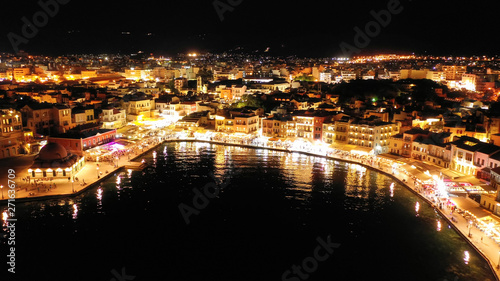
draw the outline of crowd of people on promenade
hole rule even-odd
[[[29,193],[28,194],[29,196],[33,196],[35,195],[35,191],[39,193],[40,192],[48,192],[53,189],[57,189],[57,185],[54,181],[53,183],[53,178],[48,177],[44,178],[36,179],[30,179],[32,178],[28,176],[22,178],[23,183],[18,185],[15,191],[19,191],[24,190]]]
[[[115,149],[111,151],[106,150],[102,150],[98,152],[88,153],[84,154],[86,162],[95,162],[106,163],[116,168],[118,167],[118,160],[127,155],[127,158],[130,162],[131,156],[138,155],[142,153],[150,147],[158,144],[166,138],[150,137],[141,140],[133,144],[134,145],[127,146],[122,149]]]

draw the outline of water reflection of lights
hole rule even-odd
[[[132,171],[133,170],[129,169],[127,171],[127,176],[130,177],[131,177],[132,173]]]
[[[77,219],[78,215],[78,209],[77,204],[73,204],[73,214],[72,218],[75,219]]]
[[[470,255],[468,251],[464,251],[464,263],[467,264],[469,263],[470,259]]]
[[[416,216],[418,216],[420,206],[419,202],[416,202],[415,206]]]
[[[152,155],[153,153],[153,158],[156,159],[157,155],[157,153],[158,152],[154,151],[153,151]]]
[[[367,168],[366,168],[363,166],[356,164],[350,164],[353,166],[350,166],[356,169],[356,171],[363,173],[366,172]]]
[[[440,220],[437,220],[437,231],[441,231],[442,227],[441,222]]]
[[[7,211],[4,211],[2,214],[3,227],[4,226],[8,225],[7,224],[7,220],[9,216],[8,215]]]
[[[391,183],[390,188],[390,197],[393,197],[394,195],[394,188],[395,184],[393,183]]]
[[[207,149],[210,145],[210,143],[198,142],[196,142],[195,145],[196,150],[199,151],[203,149]]]
[[[101,187],[99,187],[97,191],[97,198],[100,202],[102,199],[102,192],[103,192]]]

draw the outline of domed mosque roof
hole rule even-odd
[[[68,168],[78,161],[78,156],[74,154],[68,152],[65,147],[60,144],[56,143],[48,143],[41,149],[31,168]]]
[[[48,143],[41,149],[38,156],[40,160],[50,161],[53,160],[61,160],[67,157],[68,153],[66,149],[60,144],[56,143]]]

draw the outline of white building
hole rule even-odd
[[[341,71],[341,79],[346,82],[348,82],[352,80],[355,80],[356,78],[356,73],[351,71]]]
[[[319,76],[319,81],[322,82],[328,83],[332,83],[332,74],[328,72],[321,72]]]
[[[127,121],[126,118],[126,114],[124,109],[109,108],[101,110],[103,114],[102,121],[103,123],[102,128],[105,129],[117,129],[122,127],[126,125]]]

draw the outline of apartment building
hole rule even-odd
[[[477,151],[484,147],[488,145],[488,144],[480,141],[480,140],[466,136],[462,136],[457,140],[449,143],[451,146],[451,158],[450,169],[454,170],[461,173],[468,175],[476,175],[478,168],[474,161],[474,157]]]
[[[109,107],[102,109],[103,116],[102,117],[102,128],[105,129],[118,129],[126,125],[127,123],[126,116],[126,112],[124,109],[120,109],[112,107]]]
[[[20,109],[22,117],[23,125],[26,128],[37,134],[44,135],[49,135],[51,132],[54,133],[54,120],[53,115],[52,104],[44,103],[34,103],[32,104],[26,105]]]
[[[217,132],[234,133],[242,133],[244,134],[257,133],[260,127],[260,118],[254,112],[247,110],[238,111],[232,111],[228,114],[217,114],[215,124],[215,129]]]
[[[9,157],[16,156],[23,152],[23,136],[22,115],[19,111],[12,109],[0,109],[0,158],[5,158]]]
[[[400,132],[397,124],[378,120],[363,119],[361,120],[350,121],[348,129],[348,142],[346,143],[370,148],[374,148],[377,154],[389,152],[390,137]]]
[[[131,99],[125,103],[124,107],[126,110],[126,115],[127,121],[140,121],[144,118],[148,118],[154,116],[155,108],[155,103],[154,99],[146,97],[139,97],[135,96]]]
[[[55,131],[54,133],[60,134],[65,132],[73,127],[71,109],[68,105],[58,104],[57,104],[52,107],[52,110],[54,119]]]
[[[322,137],[322,141],[328,144],[333,144],[331,143],[335,142],[335,121],[327,121],[323,123]]]
[[[462,80],[462,75],[466,73],[467,66],[448,65],[444,65],[446,66],[442,66],[442,71],[443,71],[446,78],[446,80]]]
[[[326,111],[304,110],[298,110],[292,113],[293,119],[295,123],[296,137],[305,138],[313,140],[321,140],[323,136],[323,123],[332,119],[332,114]]]
[[[389,152],[405,157],[412,157],[413,145],[414,140],[420,137],[425,137],[429,136],[430,132],[428,130],[424,130],[418,127],[408,130],[401,134],[395,134],[389,138],[389,142],[388,146],[390,147]]]
[[[281,114],[275,114],[269,117],[262,120],[262,135],[268,137],[276,137],[281,138],[294,137],[296,134],[295,127],[295,123],[292,116],[288,114],[283,115]]]
[[[450,158],[449,155],[449,150],[446,143],[449,142],[450,137],[449,133],[441,132],[443,133],[430,133],[426,135],[417,133],[418,136],[413,140],[412,145],[411,157],[418,160],[422,161],[431,162],[436,165],[443,167],[448,167]]]

